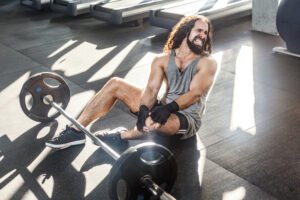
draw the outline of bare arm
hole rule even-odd
[[[155,103],[157,99],[157,96],[163,81],[165,75],[164,72],[163,68],[164,64],[163,61],[165,60],[161,57],[156,57],[153,61],[151,65],[151,70],[147,85],[145,90],[142,96],[140,105],[145,105],[150,109],[152,108]]]
[[[205,58],[200,61],[197,65],[198,72],[194,75],[192,80],[190,84],[190,90],[186,93],[180,96],[175,101],[170,103],[163,106],[156,107],[151,113],[151,118],[150,116],[147,120],[146,126],[143,130],[148,131],[154,130],[158,128],[166,123],[171,113],[181,109],[184,109],[199,101],[199,98],[208,91],[211,85],[213,84],[217,68],[216,62],[210,58]]]
[[[205,58],[201,60],[200,61],[197,66],[199,70],[193,78],[190,87],[190,91],[180,96],[176,101],[180,109],[184,109],[197,102],[201,96],[202,95],[207,92],[213,83],[217,69],[217,65],[215,61],[211,58]]]

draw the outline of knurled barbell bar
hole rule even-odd
[[[174,200],[175,198],[168,193],[171,189],[175,181],[177,173],[177,168],[176,161],[170,150],[163,146],[155,143],[149,142],[138,145],[127,149],[120,155],[108,145],[95,136],[70,115],[64,111],[70,99],[70,91],[68,86],[62,77],[54,73],[48,72],[43,72],[30,77],[23,85],[20,95],[20,100],[21,108],[27,116],[36,121],[43,122],[52,121],[61,114],[65,117],[81,130],[97,145],[103,148],[103,150],[116,160],[110,172],[109,194],[111,199],[116,200],[122,199],[126,200],[149,199],[158,198],[164,200]],[[51,108],[55,108],[56,112],[51,111]]]

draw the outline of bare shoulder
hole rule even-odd
[[[215,73],[217,70],[217,63],[215,59],[211,56],[204,56],[206,57],[202,57],[197,64],[198,69],[202,71],[207,71],[209,73]]]
[[[166,53],[162,53],[157,55],[156,55],[153,60],[153,65],[164,67],[167,65],[170,55],[171,54]]]

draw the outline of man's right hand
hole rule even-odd
[[[153,121],[151,117],[150,115],[149,118],[148,116],[145,122],[145,125],[143,129],[144,132],[149,132],[159,130],[157,129],[161,128],[162,125],[158,123]]]
[[[149,115],[149,108],[147,106],[143,105],[141,105],[138,113],[138,117],[136,125],[138,130],[141,131],[143,131],[143,127],[145,126],[145,121],[146,119]]]

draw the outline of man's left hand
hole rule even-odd
[[[174,101],[170,103],[165,105],[155,107],[151,112],[151,115],[150,115],[153,121],[163,125],[166,123],[171,114],[176,112],[180,109],[179,108],[178,104]]]
[[[164,125],[167,121],[169,117],[171,114],[171,113],[165,105],[161,106],[158,106],[154,108],[151,112],[151,117],[153,121]]]

